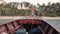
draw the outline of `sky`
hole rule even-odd
[[[60,0],[3,0],[8,3],[13,2],[21,2],[25,1],[35,5],[36,5],[38,2],[41,6],[44,2],[46,6],[49,2],[54,3],[60,2]]]

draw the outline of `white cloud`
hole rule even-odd
[[[60,2],[60,0],[3,0],[7,2],[7,3],[12,2],[24,2],[22,1],[30,2],[32,4],[37,4],[38,3],[42,5],[43,3],[48,4],[48,2],[54,3],[59,2]]]

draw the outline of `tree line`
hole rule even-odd
[[[37,13],[39,13],[39,16],[46,16],[53,17],[60,16],[60,3],[59,2],[55,3],[50,4],[52,3],[50,1],[47,6],[46,4],[45,6],[44,2],[43,5],[37,4],[39,7],[38,6],[37,10],[38,8]]]
[[[59,2],[55,3],[52,3],[52,5],[49,1],[48,5],[45,5],[43,2],[43,5],[37,4],[38,5],[33,7],[35,7],[35,15],[38,16],[46,16],[53,17],[60,16],[60,3]],[[31,9],[27,10],[22,9],[18,10],[20,9],[16,9],[18,8],[13,6],[12,8],[9,4],[3,5],[5,4],[0,4],[0,16],[27,16],[31,15]],[[26,5],[28,5],[27,3]]]
[[[31,12],[29,8],[29,10],[20,9],[16,9],[18,8],[14,6],[12,8],[9,4],[3,5],[5,4],[0,4],[0,16],[29,16]]]

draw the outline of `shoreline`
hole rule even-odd
[[[0,16],[0,19],[31,19],[29,18],[34,19],[39,19],[46,20],[50,19],[55,20],[60,20],[60,17],[45,17],[41,16],[41,17],[36,16],[30,17],[32,16]]]

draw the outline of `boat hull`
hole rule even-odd
[[[1,32],[9,32],[9,30],[11,34],[14,34],[16,30],[14,29],[18,26],[22,26],[21,25],[25,28],[26,28],[27,32],[31,30],[32,28],[36,28],[36,27],[40,26],[40,31],[41,29],[42,34],[60,34],[60,32],[59,32],[50,25],[44,21],[39,19],[19,19],[21,20],[17,20],[10,22],[9,22],[5,24],[0,25],[0,33],[1,34]],[[17,28],[17,30],[18,30],[18,29]],[[13,31],[13,32],[12,33],[12,31]]]

